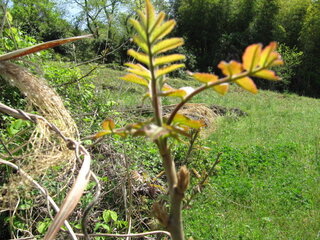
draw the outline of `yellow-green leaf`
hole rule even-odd
[[[160,78],[159,77],[171,72],[183,67],[185,67],[185,65],[183,64],[175,64],[168,66],[157,70],[156,73],[156,78]]]
[[[182,135],[186,137],[191,137],[191,136],[188,132],[189,128],[184,129],[182,128],[169,125],[164,124],[163,127],[167,128],[170,132],[171,136],[177,139],[178,139],[178,135],[176,134]]]
[[[269,80],[280,80],[281,78],[276,75],[274,71],[268,70],[262,70],[258,72],[253,75],[253,76]]]
[[[146,38],[147,40],[146,36],[146,32],[142,25],[136,20],[132,18],[129,20],[132,25],[138,33],[143,41],[145,42],[147,41]]]
[[[253,44],[249,46],[248,46],[245,51],[242,57],[243,63],[243,68],[248,71],[250,72],[255,68],[256,68],[259,63],[262,49],[262,45],[260,44]]]
[[[161,39],[168,35],[174,28],[176,24],[177,23],[173,20],[170,20],[166,22],[159,27],[155,29],[155,30],[152,34],[150,38],[150,40],[153,44],[153,42]]]
[[[234,61],[231,61],[228,63],[224,61],[221,61],[218,66],[222,71],[223,74],[227,76],[233,76],[233,75],[241,73],[243,71],[242,64],[238,62]]]
[[[237,85],[238,85],[244,89],[252,93],[256,94],[258,91],[256,86],[252,79],[248,77],[245,77],[235,81]]]
[[[187,94],[187,92],[185,90],[181,89],[176,89],[172,87],[167,84],[164,84],[163,89],[162,87],[163,95],[166,96],[177,97],[184,98]]]
[[[218,81],[218,76],[214,75],[215,74],[203,73],[191,73],[192,77],[199,81],[200,82],[207,83],[211,82],[215,82]]]
[[[275,50],[277,46],[276,42],[271,42],[269,45],[264,48],[261,54],[261,56],[259,64],[262,67],[268,66],[269,62],[270,64],[270,60],[273,61],[270,58],[271,53]],[[273,60],[275,60],[274,58]]]
[[[132,66],[132,68],[128,68],[127,71],[128,71],[135,74],[148,80],[149,79],[151,78],[151,74],[149,70],[143,67],[142,65],[138,64],[130,64],[126,63],[127,66]]]
[[[148,53],[149,49],[148,51],[148,47],[144,40],[138,35],[137,35],[133,37],[133,41],[146,53]]]
[[[222,95],[224,95],[228,92],[229,88],[229,84],[225,83],[217,85],[213,87],[212,87],[215,91]]]
[[[149,59],[147,55],[139,52],[134,51],[136,50],[130,49],[128,51],[128,55],[129,55],[133,57],[140,62],[145,63],[143,64],[149,65]]]
[[[124,64],[124,65],[129,67],[133,69],[136,69],[145,71],[149,71],[149,70],[140,64],[138,64],[128,63],[130,62]]]
[[[108,130],[104,130],[106,131],[101,131],[97,133],[96,133],[94,137],[97,138],[99,138],[105,135],[112,134],[112,131]]]
[[[180,54],[172,54],[172,55],[157,57],[154,62],[155,66],[157,66],[170,63],[173,62],[181,60],[184,60],[186,57],[184,55]]]
[[[151,28],[150,32],[148,33],[153,34],[154,31],[157,30],[162,23],[165,17],[165,13],[164,12],[160,12],[157,17],[155,21],[155,22]]]
[[[141,22],[140,22],[145,30],[147,27],[147,20],[146,16],[141,10],[137,10],[137,12],[140,18]]]
[[[182,125],[197,129],[201,127],[205,126],[204,122],[200,120],[193,120],[189,118],[182,114],[176,114],[173,120],[173,123],[180,125]]]
[[[129,67],[128,71],[136,74],[146,79],[146,80],[150,79],[151,74],[149,70],[140,64],[126,63],[124,64]]]
[[[261,57],[259,65],[262,67],[269,67],[278,65],[282,65],[283,63],[282,59],[280,54],[276,52],[275,51],[277,47],[277,43],[275,42],[271,42],[269,45],[264,48],[261,54]]]
[[[171,50],[180,46],[184,44],[184,40],[181,38],[172,38],[168,39],[161,41],[153,46],[152,48],[152,52],[153,54],[157,54],[165,52]]]
[[[115,124],[113,120],[111,119],[107,119],[102,122],[102,127],[103,129],[108,131],[108,130],[112,131],[115,127]]]
[[[162,88],[162,91],[165,92],[171,91],[175,91],[176,89],[165,83]]]
[[[155,21],[155,11],[153,5],[152,5],[150,0],[146,0],[146,11],[147,25],[149,29],[147,30],[149,31],[154,23]]]
[[[145,86],[149,87],[148,86],[148,81],[143,78],[138,76],[134,74],[128,74],[124,76],[120,78],[120,79],[134,83],[139,84]]]

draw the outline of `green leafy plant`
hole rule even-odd
[[[118,215],[115,211],[109,210],[104,210],[101,217],[99,218],[101,221],[96,223],[94,229],[95,231],[101,228],[108,232],[109,232],[113,229],[111,228],[121,228],[127,226],[127,222],[118,219]]]
[[[177,62],[185,59],[185,55],[179,54],[166,53],[184,44],[183,38],[165,38],[175,28],[175,20],[165,21],[165,12],[156,13],[150,0],[146,0],[146,7],[144,12],[138,11],[140,21],[134,19],[130,20],[137,33],[132,39],[141,51],[130,49],[127,53],[141,63],[129,63],[125,64],[128,68],[128,74],[120,79],[142,85],[146,91],[145,97],[151,100],[154,113],[152,118],[142,122],[131,124],[121,128],[116,128],[115,123],[110,118],[101,123],[104,130],[96,134],[96,137],[101,137],[107,134],[116,134],[124,137],[129,135],[136,136],[145,136],[154,142],[158,147],[168,183],[170,202],[169,210],[159,203],[155,203],[153,209],[154,214],[162,225],[170,232],[173,240],[184,240],[184,234],[182,220],[182,204],[186,190],[189,184],[190,173],[184,165],[177,172],[169,143],[170,138],[179,139],[183,137],[191,138],[191,129],[199,129],[205,125],[201,120],[193,120],[184,115],[179,113],[180,109],[196,95],[208,89],[212,89],[223,95],[227,93],[230,84],[235,83],[249,92],[257,93],[257,89],[251,77],[256,77],[275,81],[281,79],[272,71],[268,68],[283,64],[280,56],[275,50],[277,45],[274,41],[264,48],[259,44],[253,44],[246,48],[242,58],[242,63],[234,61],[227,62],[223,61],[218,65],[225,77],[219,78],[216,74],[200,73],[189,73],[193,78],[202,84],[199,88],[185,87],[175,89],[168,84],[167,74],[185,66]],[[168,117],[164,117],[162,109],[162,97],[175,97],[181,99]]]

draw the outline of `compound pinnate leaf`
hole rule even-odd
[[[237,85],[238,85],[244,89],[252,93],[256,94],[258,91],[256,86],[252,79],[248,77],[244,77],[244,78],[239,79],[235,81]]]
[[[234,61],[231,61],[228,63],[224,61],[221,61],[218,66],[221,70],[224,75],[228,76],[232,77],[231,76],[241,73],[243,70],[242,64],[238,62]]]
[[[255,68],[258,66],[260,60],[262,49],[262,45],[260,44],[253,44],[249,46],[248,46],[245,51],[242,57],[243,63],[243,68],[249,72],[250,72]]]
[[[252,76],[257,77],[269,80],[281,80],[281,78],[280,77],[276,75],[274,71],[265,69],[266,70],[262,70],[257,72]]]
[[[135,83],[148,87],[148,81],[143,78],[138,76],[134,74],[128,74],[124,76],[120,78],[120,79],[134,83]]]

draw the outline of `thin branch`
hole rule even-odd
[[[7,153],[12,157],[13,155],[9,150],[3,141],[1,137],[0,140],[0,141],[4,148]]]
[[[9,1],[10,0],[7,0],[5,4],[1,5],[1,7],[3,11],[3,18],[1,22],[0,32],[0,36],[4,35],[3,34],[3,31],[7,17],[7,9]]]
[[[220,158],[222,154],[223,153],[218,153],[218,154],[214,163],[208,172],[198,185],[196,187],[201,191],[203,189],[204,185],[208,178],[208,177],[212,175],[214,171],[216,166],[221,162]],[[199,191],[198,192],[194,191],[193,190],[193,194],[190,197],[186,203],[184,207],[184,209],[190,206],[191,201],[192,201]]]
[[[76,67],[90,63],[104,58],[109,55],[119,50],[120,49],[131,40],[129,39],[127,40],[120,45],[110,52],[107,53],[103,55],[87,61],[80,63],[75,65],[74,67]]]
[[[86,240],[90,240],[90,236],[87,231],[87,223],[88,215],[93,206],[97,203],[101,194],[101,185],[99,181],[97,176],[91,171],[91,177],[93,178],[97,185],[96,186],[96,192],[94,197],[92,201],[88,204],[83,213],[83,215],[81,224],[82,230],[84,234],[84,236]]]
[[[59,87],[72,84],[80,81],[91,74],[91,73],[97,69],[99,67],[95,67],[92,69],[84,75],[79,78],[76,79],[71,81],[56,85],[53,85],[53,87]]]

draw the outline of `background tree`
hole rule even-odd
[[[300,73],[301,80],[295,85],[295,89],[302,89],[302,94],[309,94],[313,96],[319,96],[320,88],[320,70],[318,66],[320,59],[320,49],[319,45],[320,39],[320,0],[315,0],[310,3],[307,10],[300,34],[300,39],[299,37],[301,47],[304,53],[303,64],[303,68],[301,68]]]
[[[47,41],[61,38],[66,37],[70,35],[71,24],[63,19],[63,12],[59,10],[55,2],[48,0],[39,1],[25,0],[12,0],[12,6],[10,9],[14,21],[14,25],[24,32],[34,37],[38,40],[43,41]]]

